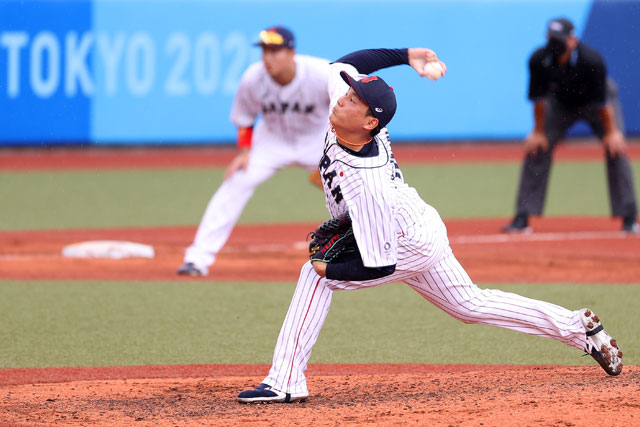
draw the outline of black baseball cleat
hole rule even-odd
[[[505,233],[522,233],[524,234],[532,232],[532,228],[528,226],[528,216],[524,214],[517,214],[511,223],[501,228],[501,231]]]
[[[237,400],[242,403],[270,403],[274,402],[281,403],[288,403],[301,402],[307,399],[308,395],[306,394],[292,394],[279,391],[266,384],[262,383],[259,386],[252,390],[248,390],[241,392],[238,396]]]
[[[206,276],[209,272],[205,269],[198,268],[194,263],[188,262],[178,268],[177,273],[178,275],[197,276]]]
[[[581,310],[581,319],[586,331],[587,339],[587,347],[584,351],[593,357],[609,375],[615,376],[620,374],[623,366],[622,359],[623,353],[619,348],[616,341],[605,331],[600,321],[599,317],[590,310],[585,308]]]
[[[622,230],[624,233],[633,234],[640,234],[640,227],[637,221],[635,216],[631,217],[624,217],[623,222]]]

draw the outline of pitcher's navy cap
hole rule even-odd
[[[369,106],[374,117],[378,119],[380,128],[386,127],[393,117],[397,108],[396,98],[392,88],[381,78],[377,76],[369,76],[359,80],[355,80],[344,71],[341,71],[340,75],[345,82],[353,89],[363,102]]]

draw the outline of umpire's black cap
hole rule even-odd
[[[355,80],[344,71],[341,71],[340,74],[342,78],[370,108],[374,117],[378,119],[380,128],[386,127],[393,117],[396,111],[396,98],[392,88],[381,78],[377,76],[369,76],[359,80]]]
[[[568,39],[569,37],[574,35],[574,26],[572,22],[565,18],[557,18],[550,21],[548,25],[547,38],[555,40],[564,41]]]
[[[259,41],[253,44],[256,46],[281,47],[292,49],[295,47],[295,39],[293,33],[288,28],[281,26],[273,26],[261,31],[259,35]]]

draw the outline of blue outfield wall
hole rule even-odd
[[[328,1],[193,0],[57,0],[0,0],[0,145],[113,144],[168,144],[229,143],[236,133],[227,116],[240,77],[249,64],[260,59],[260,50],[252,45],[260,29],[277,23],[291,27],[297,36],[298,52],[333,59],[361,48],[422,46],[434,49],[450,68],[445,78],[434,83],[420,78],[409,67],[397,67],[379,72],[395,89],[400,107],[389,128],[395,139],[462,139],[521,138],[529,132],[532,124],[532,111],[526,95],[528,77],[527,58],[534,49],[544,43],[546,23],[555,16],[566,16],[575,22],[579,36],[603,52],[611,73],[620,85],[628,133],[640,136],[640,24],[640,2],[587,0],[466,0],[396,1],[358,0]]]
[[[32,144],[41,142],[60,143],[67,141],[87,141],[90,137],[90,110],[91,100],[79,81],[84,81],[88,72],[76,54],[77,39],[92,30],[91,3],[87,1],[68,3],[37,1],[24,2],[0,0],[0,143]]]

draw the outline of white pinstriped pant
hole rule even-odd
[[[379,279],[362,282],[351,282],[331,280],[318,276],[309,261],[303,265],[297,286],[275,348],[272,367],[263,382],[283,392],[294,394],[308,394],[304,371],[329,309],[334,290],[360,289],[395,282],[405,282],[430,302],[455,318],[469,324],[474,323],[496,326],[543,337],[552,338],[582,350],[586,347],[586,334],[577,311],[572,311],[556,305],[497,290],[480,289],[472,281],[454,256],[448,244],[446,233],[435,246],[431,257],[422,257],[430,262],[422,272],[397,270],[392,275]],[[399,245],[399,266],[407,261],[406,256],[411,253],[411,258],[416,259],[415,251],[405,250]],[[442,230],[436,230],[436,234],[440,234]]]

